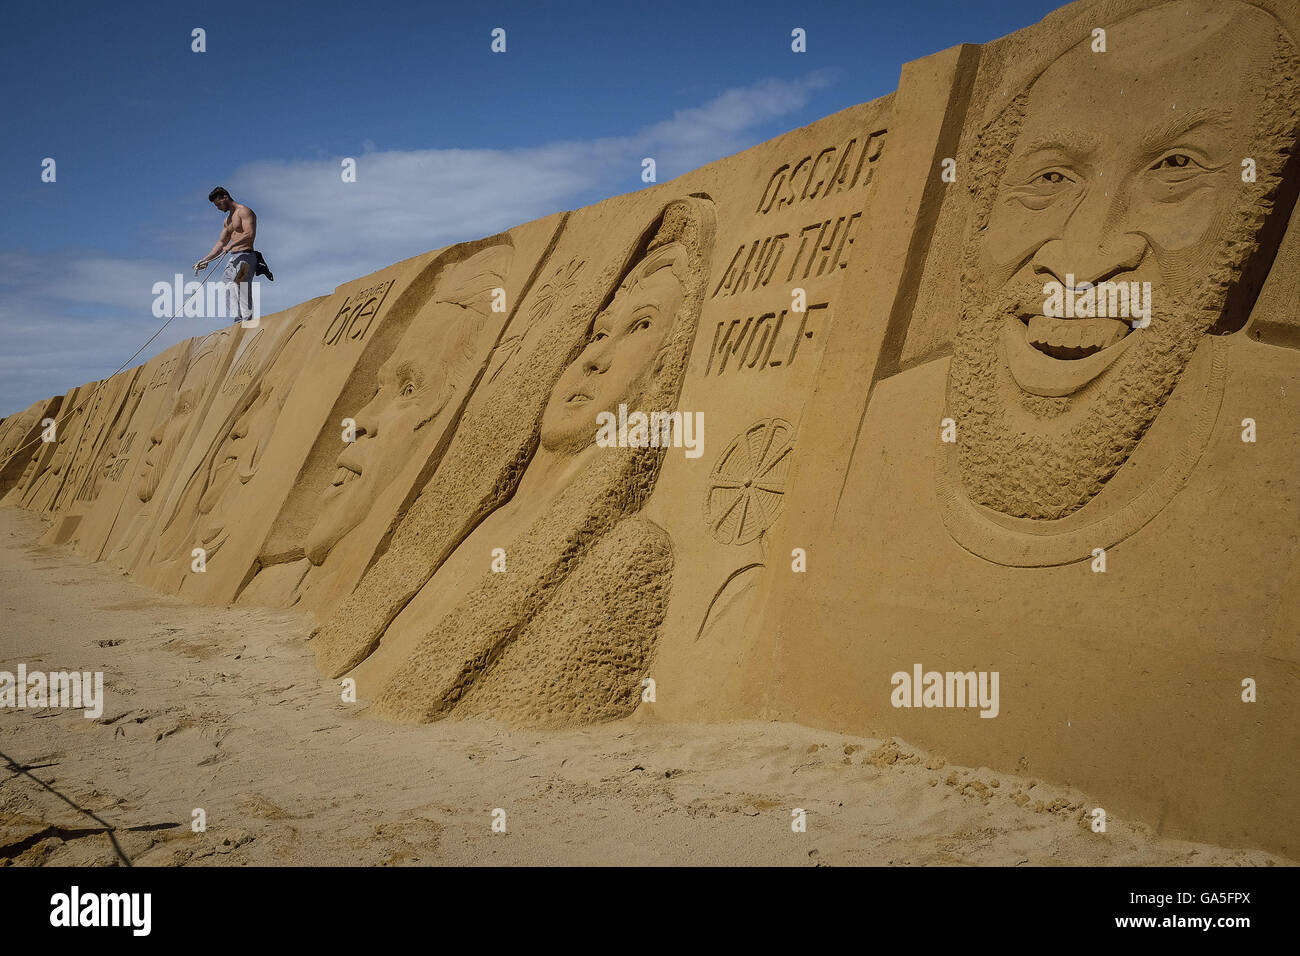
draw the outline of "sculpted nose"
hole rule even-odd
[[[248,435],[249,427],[249,419],[252,413],[251,407],[241,415],[235,422],[230,431],[230,437],[236,440],[240,440],[244,438]]]
[[[1043,277],[1050,276],[1064,285],[1071,274],[1075,284],[1085,282],[1098,283],[1136,269],[1147,253],[1148,244],[1144,235],[1126,230],[1125,218],[1126,204],[1121,197],[1093,185],[1066,222],[1059,236],[1043,244],[1033,256],[1034,272]]]
[[[371,405],[366,405],[354,416],[355,428],[355,434],[358,439],[364,436],[372,438],[378,436],[377,417],[371,412]]]
[[[609,368],[610,362],[608,350],[599,348],[592,348],[583,356],[582,367],[585,374],[602,374]]]

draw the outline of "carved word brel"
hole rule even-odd
[[[820,195],[824,197],[852,188],[860,182],[864,187],[871,181],[875,162],[883,149],[885,130],[879,130],[866,137],[854,137],[841,147],[829,146],[814,154],[807,155],[794,164],[783,164],[772,173],[754,212],[761,215],[815,199]]]
[[[364,338],[395,280],[390,279],[350,295],[346,298],[328,327],[322,341],[327,345],[335,345],[346,336],[349,340],[357,340]]]
[[[734,370],[786,367],[793,365],[803,340],[813,338],[814,332],[809,321],[813,311],[828,308],[829,302],[809,304],[807,313],[792,313],[787,308],[778,312],[770,312],[740,320],[720,321],[715,329],[705,376],[716,370],[716,374],[722,374],[730,364]]]
[[[790,266],[784,277],[785,282],[818,277],[834,269],[846,267],[862,213],[815,222],[800,229],[796,240],[787,233],[781,233],[740,245],[711,297],[735,295],[767,286],[775,274],[787,248],[793,249]]]

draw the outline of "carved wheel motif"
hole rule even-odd
[[[535,322],[546,317],[558,302],[568,298],[576,285],[578,276],[585,264],[585,260],[573,256],[568,263],[558,267],[549,280],[542,286],[530,310],[530,321]]]
[[[736,437],[720,455],[711,473],[704,503],[705,519],[715,539],[724,544],[744,545],[754,541],[776,521],[783,505],[786,483],[794,446],[794,427],[780,417],[757,421]]]
[[[542,286],[529,310],[530,330],[533,324],[546,318],[558,303],[568,298],[576,286],[578,276],[587,261],[574,256],[568,263],[558,267],[549,281]],[[522,347],[525,332],[504,338],[497,346],[490,360],[495,366],[488,380],[488,384],[493,383]]]

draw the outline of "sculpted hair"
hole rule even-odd
[[[579,291],[562,311],[555,312],[527,357],[509,367],[501,382],[461,422],[453,443],[435,475],[395,531],[389,549],[373,564],[353,594],[315,636],[320,666],[331,674],[343,674],[370,653],[394,618],[481,520],[511,497],[538,446],[542,413],[555,382],[586,345],[592,318],[607,307],[628,275],[659,247],[678,241],[685,258],[682,302],[658,359],[658,368],[640,401],[643,411],[669,408],[676,402],[702,304],[715,227],[713,204],[709,199],[690,197],[668,204],[641,235],[616,254],[587,288]],[[525,568],[525,551],[535,554],[534,573],[525,582],[519,575],[492,575],[483,586],[491,593],[474,599],[487,602],[480,613],[496,618],[492,603],[520,628],[545,602],[588,548],[623,517],[637,510],[652,488],[663,452],[660,448],[607,449],[590,471],[565,489],[555,507],[511,547]],[[396,694],[425,714],[438,703],[421,699],[417,688],[407,687]],[[469,634],[497,633],[502,620],[466,622]],[[468,605],[459,614],[475,616]]]
[[[663,447],[606,448],[585,471],[561,490],[548,509],[507,547],[520,572],[508,575],[488,573],[442,620],[434,622],[418,645],[380,692],[373,707],[377,712],[404,719],[433,720],[450,711],[487,671],[491,671],[533,621],[544,612],[567,579],[596,561],[606,538],[617,540],[623,522],[633,518],[652,493],[665,452]],[[682,298],[663,346],[656,355],[651,378],[640,395],[626,397],[645,412],[668,411],[676,404],[699,319],[715,228],[712,202],[692,197],[671,202],[646,232],[617,286],[670,264],[682,285]],[[646,583],[647,594],[663,596],[671,566],[671,547],[661,531],[644,527],[640,541],[655,568]],[[634,672],[649,659],[663,606],[648,597],[643,611],[642,634],[628,672]],[[611,716],[629,702],[625,694],[613,694]],[[580,608],[588,599],[581,594],[573,596]]]
[[[490,314],[494,290],[503,286],[514,255],[514,247],[508,240],[481,251],[469,258],[447,266],[440,275],[433,302],[451,304],[465,310],[464,320],[457,334],[449,363],[452,371],[448,378],[453,387],[472,365],[478,354],[478,339]],[[450,279],[452,284],[444,285]]]

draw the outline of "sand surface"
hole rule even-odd
[[[1079,791],[983,769],[958,767],[900,742],[856,738],[789,724],[674,725],[639,719],[559,733],[512,731],[482,720],[403,726],[362,717],[312,665],[306,617],[281,610],[195,607],[141,588],[108,567],[35,542],[45,523],[26,512],[0,507],[0,670],[103,670],[107,703],[99,720],[68,710],[0,710],[0,863],[79,865],[369,864],[729,864],[840,865],[1285,864],[1274,855],[1159,838],[1146,827],[1109,816],[1106,834],[1091,833],[1084,813],[1095,804]],[[793,808],[806,810],[807,832],[791,831]],[[190,829],[195,807],[206,811],[206,833]],[[506,833],[493,833],[492,812],[505,810]]]

